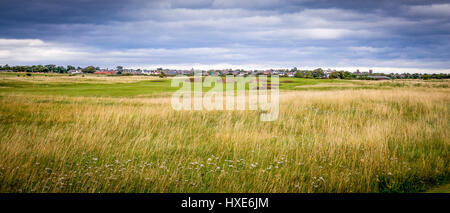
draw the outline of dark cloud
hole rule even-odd
[[[331,65],[337,65],[350,61],[368,66],[375,61],[411,60],[411,66],[421,66],[417,59],[434,68],[450,68],[449,62],[450,55],[447,50],[450,46],[450,4],[443,0],[388,0],[366,1],[344,0],[335,1],[325,0],[263,0],[253,1],[231,0],[173,0],[169,1],[123,0],[3,0],[0,7],[0,39],[37,39],[49,43],[72,47],[84,47],[88,55],[103,51],[108,52],[121,51],[130,54],[133,50],[148,49],[163,55],[156,55],[144,52],[154,58],[145,60],[136,56],[130,57],[120,56],[130,61],[176,63],[257,63],[271,61],[275,64],[290,63],[306,63],[310,61],[322,61]],[[229,49],[227,57],[205,57],[201,54],[195,57],[187,57],[202,48],[217,49]],[[2,57],[0,48],[0,63],[8,61],[8,56]],[[177,56],[177,50],[191,50]],[[104,65],[111,62],[102,58]],[[83,50],[67,49],[78,53]],[[264,52],[247,50],[249,49],[264,50]],[[169,52],[160,52],[161,48]]]
[[[323,8],[338,8],[359,11],[373,11],[388,12],[393,16],[402,15],[398,12],[404,7],[409,6],[426,5],[448,3],[446,0],[379,0],[375,1],[345,0],[334,1],[326,0],[263,0],[253,1],[231,0],[171,0],[167,1],[163,0],[66,0],[2,0],[2,5],[0,8],[0,19],[5,23],[10,22],[21,23],[104,23],[113,21],[128,20],[136,17],[133,13],[142,13],[142,10],[151,13],[155,10],[183,8],[192,9],[225,9],[238,8],[252,10],[272,10],[281,12],[293,12],[308,8],[312,8],[316,9]]]

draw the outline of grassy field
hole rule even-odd
[[[420,192],[450,180],[450,118],[450,80],[351,81],[280,78],[280,114],[278,120],[271,122],[259,122],[260,111],[174,111],[170,104],[170,93],[178,88],[170,88],[170,80],[143,76],[106,77],[90,75],[83,76],[0,74],[0,192]]]

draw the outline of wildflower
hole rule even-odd
[[[91,160],[97,161],[98,159],[99,158],[94,158]]]

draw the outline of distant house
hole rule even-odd
[[[389,80],[390,78],[386,76],[366,76],[369,78],[376,80]]]
[[[182,71],[181,71],[183,75],[193,75],[194,73],[194,71],[188,70],[184,70]]]
[[[71,74],[81,74],[84,73],[80,70],[69,70],[68,73]]]
[[[114,74],[118,71],[112,70],[102,70],[94,72],[94,74],[105,74],[106,75],[110,74]]]
[[[175,70],[165,70],[161,72],[165,74],[163,75],[170,76],[176,76],[178,72]]]
[[[151,75],[152,73],[152,71],[146,70],[142,70],[141,73],[145,75]]]
[[[142,71],[140,70],[126,69],[125,69],[121,72],[124,73],[135,75],[143,74],[142,73]]]

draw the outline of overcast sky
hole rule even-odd
[[[50,64],[84,66],[91,65],[110,68],[120,65],[132,68],[154,68],[159,67],[185,69],[235,68],[254,69],[297,67],[301,69],[318,68],[346,69],[350,71],[372,69],[379,72],[450,72],[450,2],[429,0],[381,0],[373,1],[337,0],[176,0],[168,1],[116,0],[1,0],[0,15],[0,64]]]

